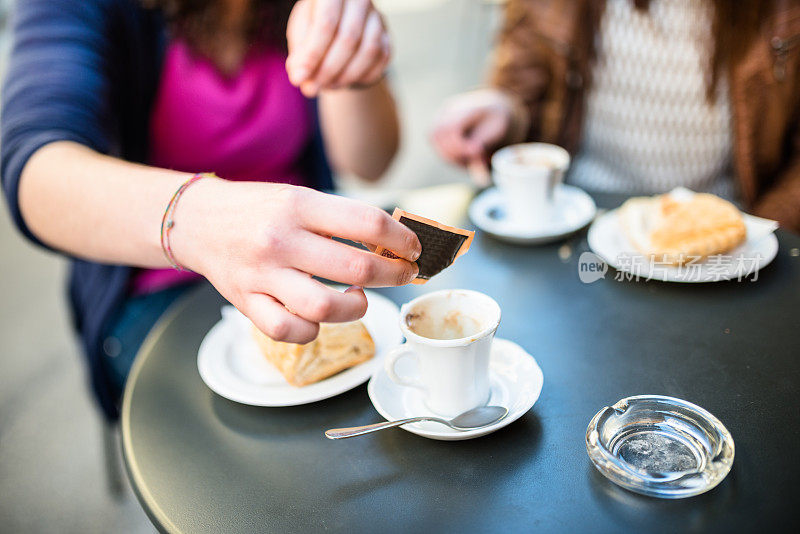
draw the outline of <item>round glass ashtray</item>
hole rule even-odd
[[[734,444],[731,434],[717,418],[702,408],[684,400],[665,396],[643,395],[629,397],[599,411],[590,422],[586,434],[586,446],[591,461],[601,473],[615,483],[629,490],[646,495],[663,498],[680,498],[698,495],[711,489],[721,482],[731,469],[734,457]]]

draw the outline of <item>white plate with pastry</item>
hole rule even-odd
[[[770,263],[777,255],[778,243],[774,233],[778,226],[776,222],[743,213],[730,203],[713,195],[693,192],[683,188],[677,188],[669,193],[650,197],[636,197],[627,201],[618,209],[611,211],[596,219],[587,235],[590,249],[609,265],[633,278],[692,283],[744,279]]]
[[[368,310],[362,320],[351,323],[323,325],[316,341],[303,345],[275,342],[257,331],[249,320],[231,305],[222,308],[222,318],[208,333],[201,344],[198,353],[198,369],[203,380],[214,392],[230,400],[249,405],[279,407],[311,403],[343,393],[367,381],[381,363],[384,352],[402,342],[402,335],[398,325],[399,309],[392,301],[372,291],[366,291]]]

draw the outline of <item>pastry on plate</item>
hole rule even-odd
[[[733,204],[712,194],[696,193],[682,189],[665,194],[648,197],[634,197],[625,202],[619,210],[619,220],[624,233],[638,251],[657,262],[675,265],[682,265],[695,261],[700,261],[708,256],[730,252],[746,240],[746,231],[742,214]]]
[[[361,320],[347,323],[321,323],[318,337],[312,342],[305,344],[286,343],[275,341],[253,327],[252,333],[262,353],[281,373],[289,384],[299,387],[320,381],[341,371],[366,361],[375,355],[375,343]]]

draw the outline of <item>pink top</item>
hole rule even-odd
[[[299,167],[300,158],[311,137],[314,117],[308,102],[289,81],[285,69],[285,54],[276,50],[264,49],[249,52],[238,75],[230,78],[220,73],[210,60],[193,53],[182,40],[174,40],[167,49],[161,78],[152,113],[150,129],[150,163],[154,166],[188,172],[214,172],[225,179],[278,182],[300,185],[308,185]],[[181,282],[199,278],[197,274],[166,269],[138,271],[132,281],[131,292],[137,294],[153,292]]]

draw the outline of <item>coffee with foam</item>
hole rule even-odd
[[[419,336],[431,339],[448,340],[465,338],[478,333],[481,329],[481,325],[478,320],[457,310],[451,310],[444,314],[435,315],[423,305],[419,305],[417,309],[413,309],[406,317],[406,323],[410,330]]]

